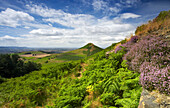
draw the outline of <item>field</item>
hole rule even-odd
[[[22,57],[31,57],[40,58],[52,55],[50,54],[35,54],[37,55],[29,54],[25,54],[23,55],[19,55]]]

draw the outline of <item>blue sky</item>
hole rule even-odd
[[[169,10],[170,8],[170,0],[0,0],[0,46],[7,46],[46,47],[80,47],[90,42],[91,42],[101,47],[106,47],[127,37],[134,33],[136,27],[154,18],[162,11]]]

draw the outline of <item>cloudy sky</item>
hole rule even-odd
[[[169,10],[170,8],[170,0],[0,0],[0,46],[7,46],[42,47],[60,47],[58,48],[67,47],[80,47],[90,42],[91,42],[103,48],[108,46],[123,39],[129,35],[134,33],[136,27],[152,19],[158,15],[160,11]]]

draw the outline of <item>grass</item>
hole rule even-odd
[[[78,60],[82,59],[86,57],[85,55],[80,55],[72,53],[63,53],[65,54],[61,54],[56,57],[58,60],[67,60],[65,61],[74,60]]]
[[[75,61],[80,60],[86,58],[86,57],[94,54],[101,51],[102,49],[98,47],[91,43],[88,44],[83,47],[82,48],[67,52],[58,54],[52,54],[49,56],[44,57],[40,58],[34,57],[21,57],[26,61],[24,62],[31,61],[38,63],[41,63],[43,67],[44,66],[47,67],[56,63],[61,63],[69,61]],[[25,52],[19,53],[19,55],[30,54],[30,53],[33,54],[48,54],[41,51],[27,51],[29,52]]]
[[[146,36],[150,34],[153,35],[166,35],[170,33],[170,25],[169,27],[170,23],[170,10],[168,11],[162,11],[156,18],[151,21],[147,21],[149,22],[146,24],[144,24],[138,27],[137,28],[135,32],[136,35],[141,36]]]

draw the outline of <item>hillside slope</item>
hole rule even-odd
[[[78,49],[71,51],[59,54],[58,53],[56,57],[57,59],[66,60],[79,60],[92,55],[103,50],[104,49],[100,48],[97,46],[91,43],[88,43],[88,44]]]
[[[37,107],[64,108],[68,108],[83,107],[87,108],[106,107],[128,107],[132,106],[134,108],[138,106],[139,99],[141,91],[141,87],[138,83],[139,79],[139,74],[137,73],[134,74],[133,71],[128,70],[125,62],[122,62],[122,56],[124,55],[124,51],[120,51],[118,54],[112,53],[107,60],[105,54],[107,50],[102,51],[97,53],[84,60],[71,62],[61,63],[39,71],[35,71],[22,77],[13,78],[0,84],[0,95],[1,93],[0,102],[0,106],[5,107],[34,107],[39,106]]]
[[[160,12],[160,14],[155,18],[151,21],[147,21],[149,22],[146,24],[144,24],[138,27],[137,28],[135,32],[136,35],[140,36],[155,35],[160,36],[160,35],[164,36],[166,35],[170,35],[170,10],[168,11],[164,11]]]
[[[97,46],[92,43],[88,43],[88,44],[84,46],[77,50],[83,50],[83,54],[86,54],[88,56],[92,55],[103,50],[103,49]]]
[[[26,52],[20,53],[20,56],[26,61],[31,61],[35,62],[40,63],[43,65],[49,66],[54,64],[55,63],[61,63],[70,61],[74,61],[78,60],[83,59],[92,55],[103,50],[104,49],[100,48],[97,46],[91,43],[88,44],[78,49],[74,50],[61,53],[57,54],[49,54],[45,52],[37,51],[33,51],[28,53]],[[34,57],[33,54],[36,54]]]

